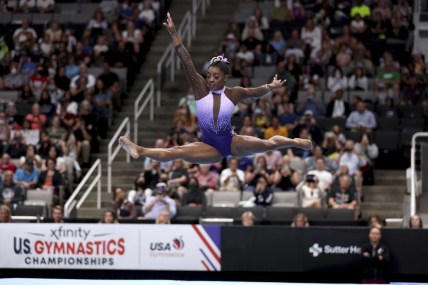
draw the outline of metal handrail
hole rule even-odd
[[[192,36],[195,36],[196,34],[196,27],[197,13],[200,6],[202,6],[201,8],[201,12],[202,16],[205,16],[206,11],[206,7],[210,5],[210,1],[208,0],[193,0],[192,3]]]
[[[116,147],[112,153],[113,145],[117,142],[119,137],[122,133],[123,129],[126,128],[125,134],[124,132],[123,135],[129,137],[131,132],[130,122],[129,117],[125,117],[121,124],[113,136],[108,145],[107,161],[108,165],[108,190],[107,188],[108,193],[111,193],[112,179],[112,163],[121,148],[119,144],[116,145]],[[128,152],[126,155],[126,162],[129,163],[130,161],[130,156]]]
[[[417,195],[416,190],[417,192],[416,185],[417,181],[416,172],[416,139],[420,137],[423,137],[428,138],[428,132],[417,132],[419,133],[415,133],[412,137],[411,152],[411,169],[410,186],[411,190],[410,205],[410,214],[411,216],[415,214],[416,214],[416,199]]]
[[[164,64],[166,68],[170,66],[170,71],[171,81],[173,82],[175,78],[175,63],[174,58],[175,52],[174,48],[172,44],[169,44],[167,48],[159,61],[157,65],[157,107],[161,107],[161,98],[162,76],[162,69]]]
[[[68,219],[72,211],[76,207],[78,210],[87,197],[95,186],[97,184],[97,209],[101,209],[101,182],[102,172],[101,160],[97,159],[89,170],[85,176],[74,191],[64,206],[64,214]],[[97,175],[94,179],[78,202],[77,203],[76,198],[79,193],[88,180],[92,175],[96,168],[97,170]]]
[[[154,83],[153,79],[149,79],[146,84],[140,93],[134,104],[134,143],[138,145],[138,121],[142,113],[148,104],[150,103],[149,116],[151,121],[155,120],[154,119]],[[139,106],[140,101],[141,101],[146,94],[147,94],[148,94],[146,97],[141,106]],[[148,90],[150,91],[147,93],[147,89]]]

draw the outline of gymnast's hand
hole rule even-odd
[[[167,18],[166,22],[163,23],[163,25],[164,25],[171,36],[176,34],[176,30],[175,25],[171,17],[169,11],[167,14]]]
[[[276,74],[273,79],[272,83],[271,83],[267,85],[270,90],[274,91],[281,86],[286,83],[286,80],[282,80],[277,78],[277,74]]]

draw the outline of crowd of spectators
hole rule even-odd
[[[158,197],[157,183],[165,183],[168,195],[179,206],[206,206],[204,194],[212,191],[251,192],[254,196],[242,205],[270,207],[276,192],[297,191],[301,199],[301,207],[350,209],[355,211],[364,197],[363,184],[374,184],[373,170],[380,150],[372,137],[378,126],[377,121],[378,117],[389,118],[399,115],[403,106],[426,106],[426,64],[422,54],[412,54],[412,26],[411,3],[407,1],[335,1],[332,7],[329,1],[293,1],[279,0],[272,3],[270,14],[263,15],[264,10],[254,1],[242,1],[241,6],[247,3],[254,4],[255,10],[245,23],[232,22],[220,46],[213,50],[213,55],[224,53],[231,62],[232,79],[239,79],[241,87],[252,87],[255,70],[260,67],[272,67],[272,73],[261,79],[268,83],[276,73],[280,79],[287,79],[287,85],[260,100],[239,102],[232,119],[236,133],[266,138],[278,135],[311,139],[315,147],[312,151],[291,148],[283,150],[276,150],[250,157],[230,158],[220,163],[208,165],[187,164],[180,160],[169,163],[159,163],[146,159],[144,171],[137,177],[134,193],[128,201],[137,205],[139,218],[155,219],[150,213],[153,197]],[[200,139],[195,111],[195,98],[190,87],[180,101],[168,137],[158,139],[155,147],[167,147],[195,142]],[[324,118],[343,118],[343,125],[318,126],[318,121]],[[159,210],[170,210],[170,217],[175,216],[175,209],[165,202],[158,202]],[[356,96],[348,97],[349,91],[361,91]],[[202,73],[206,71],[209,64],[202,66]],[[330,99],[323,93],[332,94]]]
[[[54,0],[36,1],[20,1],[2,1],[0,7],[0,17],[5,13],[25,13],[29,16],[18,23],[4,24],[0,30],[0,94],[13,94],[17,97],[5,99],[0,95],[0,154],[1,158],[0,179],[0,202],[8,205],[13,209],[24,202],[26,198],[26,191],[35,189],[53,192],[55,204],[59,194],[64,192],[67,197],[72,191],[73,184],[81,177],[82,167],[89,167],[92,153],[98,152],[99,140],[107,137],[107,132],[116,112],[120,112],[122,107],[122,99],[126,96],[127,86],[131,84],[146,53],[161,14],[159,1],[145,0],[140,3],[126,0],[118,3],[108,11],[99,6],[89,23],[60,23],[51,16],[58,9]],[[30,20],[34,14],[46,15],[46,19],[54,19],[43,26]],[[75,3],[85,9],[86,3]],[[123,75],[117,74],[116,69],[120,70]]]

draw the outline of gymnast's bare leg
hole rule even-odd
[[[294,147],[306,149],[312,149],[312,143],[310,140],[297,138],[293,139],[281,136],[274,136],[269,139],[260,139],[256,137],[250,136],[238,135],[234,135],[232,142],[231,149],[233,156],[246,156],[273,150],[278,149],[289,147]]]
[[[123,149],[129,153],[134,158],[145,157],[162,162],[178,159],[182,159],[191,163],[200,164],[216,163],[222,160],[222,155],[214,148],[209,145],[202,142],[197,142],[181,146],[177,146],[169,148],[145,148],[137,145],[130,141],[128,137],[123,136],[119,138],[119,143]]]

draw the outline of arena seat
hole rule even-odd
[[[237,206],[240,200],[240,192],[213,192],[212,195],[212,206],[215,207],[233,207]]]
[[[399,148],[398,147],[400,136],[400,132],[397,130],[379,130],[375,132],[374,141],[377,145],[380,150],[388,152],[391,151],[395,151]]]
[[[424,107],[421,105],[416,106],[410,105],[405,105],[400,108],[403,117],[408,118],[420,118],[424,116]]]
[[[234,207],[206,207],[205,211],[203,214],[203,218],[228,218],[233,219],[234,215],[233,214]]]
[[[180,206],[182,207],[177,207],[177,212],[176,216],[172,219],[173,223],[184,224],[196,224],[199,222],[199,218],[201,217],[203,212],[203,208],[201,206],[197,207],[187,206]]]
[[[302,213],[308,218],[309,221],[314,220],[324,220],[326,215],[325,210],[324,208],[301,208],[297,210],[299,211],[297,212]]]
[[[292,221],[294,216],[297,212],[297,208],[277,207],[267,207],[266,210],[265,222],[269,224],[291,224]]]
[[[397,130],[399,126],[399,119],[395,117],[392,118],[378,117],[375,119],[377,120],[377,124],[378,130]]]
[[[401,119],[401,128],[404,129],[412,128],[415,129],[419,129],[423,130],[425,127],[425,118],[421,117],[412,117],[410,118],[404,117],[402,118]]]
[[[272,204],[271,207],[297,207],[299,206],[298,199],[298,194],[299,193],[290,191],[288,192],[275,192],[273,198]]]
[[[328,208],[326,212],[326,214],[325,219],[335,221],[348,221],[355,220],[355,212],[354,210],[344,209],[336,209]]]
[[[13,210],[13,215],[16,216],[29,216],[38,217],[36,216],[42,217],[44,213],[45,209],[45,207],[41,205],[18,205],[14,211]]]

